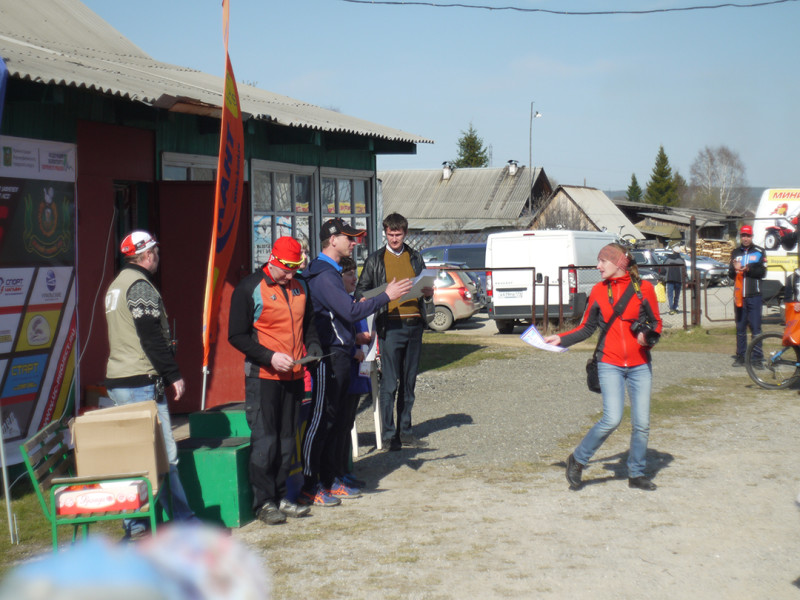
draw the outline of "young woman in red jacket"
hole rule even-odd
[[[602,280],[592,288],[583,320],[578,327],[561,335],[552,335],[545,338],[546,343],[568,347],[586,339],[599,327],[605,334],[597,349],[598,373],[603,402],[603,417],[592,428],[568,458],[566,476],[572,489],[580,489],[582,471],[599,448],[620,424],[623,413],[626,387],[630,398],[632,429],[628,465],[629,487],[651,491],[657,487],[645,474],[649,426],[650,399],[652,376],[650,349],[657,340],[662,328],[655,291],[651,283],[641,280],[636,263],[629,250],[614,242],[602,248],[598,256],[597,268]],[[614,318],[616,305],[618,313],[624,304],[624,310]]]

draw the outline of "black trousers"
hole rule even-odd
[[[296,443],[297,417],[303,394],[303,380],[281,381],[247,377],[245,381],[245,406],[246,418],[251,430],[251,452],[249,462],[249,476],[253,494],[253,507],[256,511],[266,502],[271,501],[277,503],[286,496],[287,487],[286,482],[291,468],[293,451]]]
[[[329,488],[335,477],[342,475],[337,449],[341,444],[341,431],[348,414],[345,408],[350,377],[350,367],[351,359],[349,351],[334,347],[323,351],[332,353],[318,364],[314,379],[314,390],[312,399],[311,416],[303,442],[303,452],[305,484],[307,488],[312,486],[317,482],[321,482],[325,488]]]

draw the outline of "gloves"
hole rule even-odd
[[[322,358],[323,354],[322,349],[320,345],[315,343],[313,343],[308,346],[307,351],[307,356],[311,357]]]

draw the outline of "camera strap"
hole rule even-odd
[[[632,281],[617,302],[613,306],[613,313],[609,319],[605,327],[601,326],[601,330],[595,350],[593,354],[596,360],[596,354],[602,343],[608,330],[616,319],[623,313],[634,293],[641,299],[642,295],[638,283]],[[613,304],[613,298],[610,282],[607,285],[608,290],[609,302]]]

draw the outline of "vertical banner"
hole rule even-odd
[[[0,162],[0,405],[2,409],[2,434],[9,464],[20,462],[18,444],[73,408],[77,345],[74,222],[75,208],[76,148],[73,144],[0,136],[2,155]]]
[[[8,72],[3,58],[0,55],[0,125],[2,122],[2,118],[4,105],[5,93],[7,82],[8,76]]]
[[[226,60],[226,65],[222,109],[220,141],[214,208],[214,223],[209,254],[203,318],[203,371],[207,370],[211,343],[216,341],[216,321],[222,288],[234,248],[241,210],[242,191],[244,176],[244,140],[242,118],[237,87],[228,51],[229,0],[223,0],[223,32]]]

